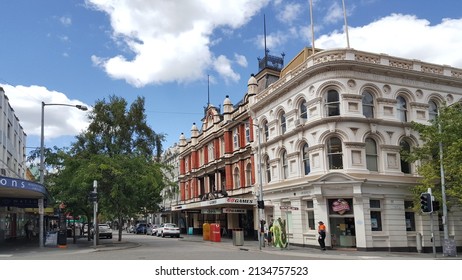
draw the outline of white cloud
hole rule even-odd
[[[294,21],[298,19],[299,15],[303,12],[301,4],[297,3],[291,3],[286,5],[285,5],[283,9],[278,13],[277,19],[282,22],[291,24]]]
[[[343,18],[344,13],[343,12],[343,7],[341,6],[339,1],[334,1],[328,8],[328,10],[324,18],[323,19],[324,22],[329,23],[334,23],[338,21]]]
[[[13,86],[5,84],[0,84],[9,100],[9,101],[25,132],[28,136],[33,135],[40,136],[41,132],[41,126],[40,126],[42,102],[46,104],[57,104],[84,105],[91,109],[85,104],[76,99],[71,100],[64,94],[60,92],[50,90],[44,87],[35,85],[29,86]],[[89,121],[86,116],[88,111],[84,112],[73,107],[65,106],[51,106],[45,106],[44,121],[44,128],[46,140],[63,136],[75,136],[84,130],[88,127]]]
[[[223,0],[209,1],[205,0],[189,1],[174,0],[166,1],[142,0],[138,1],[124,0],[85,0],[88,5],[109,15],[113,33],[113,38],[118,41],[122,40],[130,51],[133,57],[127,57],[122,54],[109,58],[91,57],[94,63],[105,70],[108,75],[115,79],[123,79],[135,87],[142,87],[149,84],[159,84],[171,82],[186,82],[203,78],[205,72],[210,68],[219,69],[221,74],[226,79],[236,80],[237,76],[232,69],[224,70],[222,54],[213,54],[210,48],[212,47],[211,37],[216,28],[236,29],[246,24],[269,0]],[[215,39],[213,43],[220,43],[219,39]]]
[[[59,18],[59,21],[65,26],[70,26],[72,23],[72,19],[69,17],[63,16]]]
[[[411,15],[393,14],[366,25],[358,27],[349,27],[349,31],[350,47],[355,49],[378,53],[385,53],[389,55],[407,58],[418,59],[427,62],[450,65],[458,68],[462,67],[462,59],[458,54],[462,48],[462,37],[458,35],[462,29],[462,19],[444,19],[439,23],[431,26],[429,21]],[[326,49],[346,47],[346,38],[344,32],[335,31],[317,39],[315,43],[316,47]]]
[[[232,70],[231,64],[232,64],[230,60],[221,54],[220,56],[215,59],[214,64],[214,69],[222,76],[223,76],[226,82],[233,81],[237,81],[240,79],[240,75]]]
[[[234,54],[235,59],[236,63],[242,67],[244,67],[244,68],[248,66],[248,62],[245,56],[244,55]]]

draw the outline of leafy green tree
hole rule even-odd
[[[430,187],[434,196],[441,202],[441,176],[440,143],[442,147],[443,168],[444,172],[446,194],[448,198],[448,205],[451,202],[461,204],[462,200],[462,104],[457,103],[452,106],[439,108],[439,115],[431,121],[429,125],[413,122],[412,125],[413,129],[419,132],[423,144],[413,149],[406,157],[408,162],[419,162],[418,172],[423,177],[420,185],[414,189],[415,193],[419,195]]]
[[[144,98],[139,97],[128,107],[126,100],[120,97],[110,96],[108,102],[104,99],[96,102],[93,111],[89,113],[90,124],[87,130],[79,134],[69,150],[62,150],[47,159],[47,165],[55,170],[54,174],[46,176],[46,183],[56,200],[64,201],[68,210],[72,210],[75,215],[83,213],[90,219],[93,209],[92,203],[88,199],[89,194],[93,189],[93,181],[97,180],[99,211],[103,216],[118,220],[120,242],[122,237],[122,226],[125,219],[143,212],[152,212],[157,210],[160,199],[160,191],[168,184],[168,180],[162,172],[162,165],[155,158],[162,148],[161,143],[164,138],[163,134],[157,134],[147,125],[144,104]]]

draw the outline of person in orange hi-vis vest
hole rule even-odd
[[[318,240],[321,250],[326,250],[325,245],[326,231],[326,227],[322,221],[319,221],[318,224],[318,233],[319,235]]]

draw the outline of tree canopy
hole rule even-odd
[[[164,139],[163,134],[157,134],[147,125],[144,104],[144,98],[138,97],[129,107],[125,99],[111,95],[108,100],[98,100],[89,115],[90,123],[88,129],[77,136],[75,141],[69,149],[46,150],[46,164],[57,172],[47,175],[46,184],[52,194],[57,200],[65,202],[68,210],[72,211],[74,215],[84,214],[89,218],[93,210],[92,204],[88,199],[89,194],[93,189],[93,181],[97,180],[99,212],[109,219],[118,221],[119,227],[119,240],[120,242],[123,220],[141,213],[155,211],[160,200],[160,192],[165,186],[170,184],[162,171],[162,164],[157,160],[162,151],[161,143]]]
[[[407,160],[411,162],[419,162],[418,171],[422,178],[421,185],[415,188],[416,193],[426,192],[430,187],[434,196],[441,201],[441,163],[440,156],[443,158],[442,163],[444,174],[446,194],[449,202],[462,204],[462,106],[459,102],[451,106],[446,106],[439,108],[438,114],[429,124],[425,124],[413,122],[412,126],[420,135],[423,144],[418,147],[415,147],[407,157]],[[440,144],[442,147],[442,155],[440,152]]]

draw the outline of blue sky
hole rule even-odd
[[[207,100],[207,81],[210,76],[210,102],[220,106],[227,94],[235,104],[245,95],[247,79],[258,70],[257,57],[264,56],[263,25],[264,14],[266,19],[267,47],[274,56],[284,52],[286,64],[303,48],[311,46],[309,0],[169,0],[76,0],[72,1],[52,0],[5,0],[0,2],[0,82],[28,137],[27,147],[39,147],[41,102],[50,103],[84,104],[91,108],[97,99],[108,99],[110,95],[122,96],[130,103],[138,96],[145,97],[148,124],[158,133],[166,134],[165,148],[175,143],[182,132],[189,138],[192,122],[200,123]],[[345,0],[351,48],[440,64],[462,68],[462,1],[446,0]],[[315,47],[325,49],[347,47],[344,31],[342,0],[313,0],[313,17],[315,32]],[[74,108],[49,105],[45,111],[45,144],[49,146],[68,147],[79,132],[85,129],[88,123],[85,113]]]

